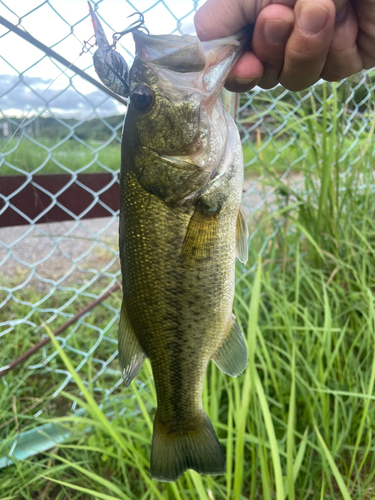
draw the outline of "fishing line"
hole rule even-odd
[[[28,118],[31,112],[34,111],[39,101],[41,101],[43,96],[49,89],[58,79],[62,75],[66,73],[66,71],[68,71],[72,65],[74,65],[84,52],[83,49],[82,51],[76,59],[76,60],[72,62],[69,66],[60,72],[55,78],[45,89],[40,96],[36,100],[31,108],[10,138],[4,147],[0,154],[3,156],[4,152],[12,140]],[[85,42],[84,48],[85,46],[87,42]]]
[[[78,60],[80,56],[89,51],[94,46],[89,44],[89,42],[95,35],[91,36],[88,42],[84,42],[82,50],[77,59],[71,63],[59,54],[54,51],[49,47],[45,45],[25,31],[19,28],[0,15],[0,24],[6,27],[11,31],[12,31],[22,38],[41,50],[46,54],[55,59],[66,66],[66,69],[64,70],[52,81],[38,98],[30,110],[10,138],[0,154],[2,157],[5,150],[15,135],[20,129],[45,93],[57,79],[69,69],[70,69],[83,78],[127,107],[128,101],[124,99],[106,87],[79,68],[74,63]]]

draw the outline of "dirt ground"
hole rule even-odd
[[[118,241],[118,222],[117,218],[84,219],[78,224],[74,221],[40,224],[33,226],[20,226],[0,228],[0,280],[13,285],[17,283],[32,284],[42,288],[53,282],[60,281],[62,285],[79,280],[88,279],[94,272],[112,272],[120,268],[117,257]]]

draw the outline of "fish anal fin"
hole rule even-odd
[[[181,428],[177,431],[171,430],[159,421],[158,412],[156,414],[154,424],[151,458],[151,477],[159,481],[169,482],[176,481],[187,469],[192,469],[201,474],[214,475],[224,474],[225,470],[225,456],[210,421],[202,409],[200,416],[191,422],[188,429]]]
[[[205,207],[197,205],[188,225],[182,249],[182,256],[185,264],[191,264],[199,260],[204,260],[210,258],[214,249],[217,236],[217,211],[213,210],[211,212]]]
[[[233,314],[228,330],[228,332],[221,346],[212,358],[212,360],[221,371],[232,377],[236,377],[244,371],[248,362],[248,354],[246,345],[241,331],[235,320],[234,314]]]
[[[248,231],[248,227],[241,207],[240,207],[237,218],[236,225],[236,250],[238,259],[244,264],[246,264],[248,257],[248,246],[247,244],[249,235]]]
[[[122,375],[126,386],[129,386],[132,380],[137,374],[142,366],[147,356],[143,350],[134,332],[129,319],[126,308],[125,302],[123,299],[120,316],[118,340],[119,358]]]

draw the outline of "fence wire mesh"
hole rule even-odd
[[[27,225],[0,228],[0,306],[2,310],[0,326],[0,349],[3,368],[21,353],[44,337],[46,324],[52,331],[120,280],[117,239],[118,214],[101,202],[108,213],[107,218],[83,219],[87,211],[75,215],[57,199],[73,182],[88,191],[95,205],[100,193],[89,189],[77,179],[79,173],[105,172],[112,175],[106,189],[119,180],[121,130],[125,108],[37,49],[1,26],[0,34],[0,195],[2,201],[0,217],[7,217],[7,207],[14,207],[12,200],[30,184],[40,188],[34,175],[44,173],[69,173],[69,181],[56,195],[44,190],[50,201],[41,214],[32,219],[16,208]],[[258,88],[240,96],[236,116],[243,143],[245,166],[244,202],[251,225],[250,250],[253,238],[261,238],[263,250],[278,231],[262,232],[257,222],[265,210],[269,213],[279,206],[283,197],[278,180],[302,193],[306,192],[305,173],[318,165],[316,149],[320,147],[322,135],[317,126],[312,136],[307,115],[320,119],[324,102],[338,95],[342,105],[337,111],[343,119],[341,163],[348,160],[353,169],[363,156],[364,134],[373,126],[374,86],[373,72],[366,72],[334,85],[319,82],[308,91],[296,93],[289,92],[280,87],[267,91]],[[0,0],[0,14],[44,43],[93,76],[92,50],[79,56],[86,41],[93,35],[86,0],[37,0]],[[82,317],[58,338],[64,349],[75,358],[77,372],[90,365],[85,381],[103,402],[122,389],[117,359],[117,330],[120,296],[116,294]],[[199,1],[187,0],[138,0],[136,4],[129,1],[102,0],[92,2],[108,35],[126,28],[126,17],[136,11],[142,11],[150,33],[194,33],[193,16],[199,5]],[[53,381],[52,397],[56,397],[72,380],[50,345],[46,345],[22,367],[22,376],[32,384],[32,376],[40,370]],[[70,221],[39,225],[39,219],[56,205],[70,216]],[[9,175],[22,175],[22,185],[10,194],[2,195],[2,178]],[[119,49],[131,65],[133,46],[131,37],[123,37]],[[251,266],[244,272],[253,272]]]

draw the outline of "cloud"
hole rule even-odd
[[[35,109],[35,112],[41,112],[47,107],[51,109],[52,113],[61,117],[75,117],[81,119],[91,114],[94,108],[100,116],[108,116],[123,113],[123,109],[119,109],[119,104],[100,90],[96,90],[85,94],[80,94],[72,85],[65,88],[46,88],[52,83],[53,79],[44,79],[40,77],[35,77],[7,75],[0,75],[0,110],[8,115],[11,114],[26,114],[31,110]]]

